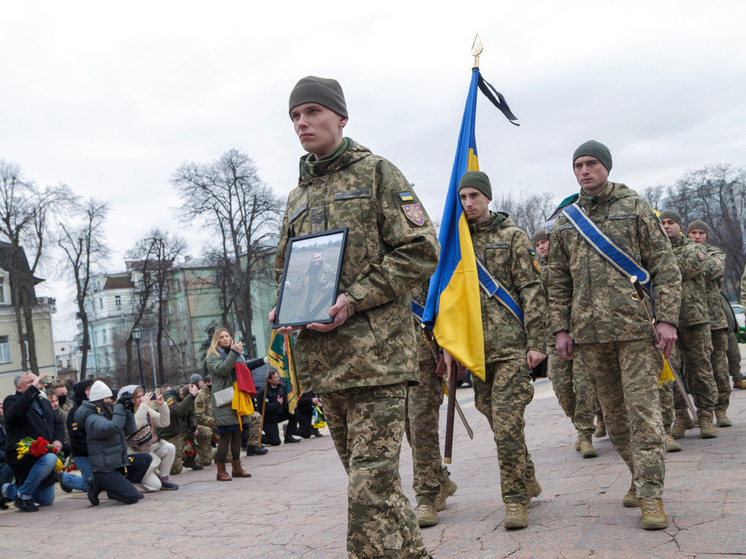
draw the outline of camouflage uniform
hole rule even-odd
[[[213,436],[217,436],[217,429],[213,415],[212,402],[212,392],[209,386],[205,384],[200,390],[195,399],[194,407],[197,424],[207,427],[212,431]]]
[[[713,411],[717,398],[717,387],[714,380],[710,358],[712,351],[709,323],[709,313],[707,303],[707,292],[705,286],[705,263],[707,259],[707,251],[703,246],[685,237],[678,235],[670,241],[682,279],[682,290],[679,320],[677,329],[679,337],[678,347],[682,354],[686,381],[698,411]],[[675,405],[678,414],[686,414],[687,403],[677,389],[673,392]]]
[[[728,343],[727,322],[720,299],[720,293],[723,283],[726,257],[723,251],[713,245],[705,244],[707,251],[706,274],[707,302],[710,314],[710,325],[712,345],[711,363],[718,394],[715,410],[724,412],[728,409],[731,389],[728,368],[727,357]]]
[[[442,484],[446,484],[449,477],[448,469],[443,465],[440,449],[439,428],[440,409],[444,395],[442,378],[435,374],[437,363],[419,321],[415,319],[414,324],[417,340],[417,351],[419,366],[419,384],[407,387],[405,427],[406,438],[412,449],[413,461],[413,488],[415,492],[417,504],[434,505]],[[427,282],[413,291],[412,296],[424,304],[427,298]]]
[[[660,352],[655,349],[650,325],[638,302],[633,298],[634,292],[628,278],[623,275],[591,247],[564,216],[560,215],[554,225],[550,247],[549,298],[551,332],[574,332],[574,368],[583,367],[597,388],[607,431],[614,446],[632,471],[637,496],[659,498],[662,494],[665,474],[664,455],[664,436],[657,379],[662,366]],[[604,191],[597,196],[588,197],[581,193],[577,202],[599,228],[645,267],[651,275],[658,320],[676,325],[680,307],[681,279],[670,245],[651,206],[624,184],[609,182]]]
[[[546,349],[546,295],[538,272],[533,263],[530,241],[525,233],[515,226],[507,214],[490,212],[490,217],[485,221],[469,225],[475,253],[494,277],[500,281],[518,303],[524,314],[524,328],[503,305],[480,290],[483,327],[486,376],[484,381],[474,376],[475,407],[488,419],[496,443],[503,501],[507,503],[528,503],[527,485],[535,481],[534,465],[525,443],[524,426],[524,410],[533,398],[534,390],[531,385],[526,359],[527,351],[532,350],[544,353]]]
[[[194,398],[190,392],[183,399],[179,398],[177,390],[172,389],[164,393],[164,401],[169,406],[171,414],[169,427],[157,430],[158,436],[172,443],[176,448],[175,458],[169,475],[178,475],[183,469],[184,452],[187,442],[192,441],[196,452],[195,461],[204,466],[212,464],[212,453],[211,442],[212,432],[209,428],[197,425],[194,409]]]
[[[302,329],[297,338],[296,355],[300,384],[323,396],[325,417],[340,458],[349,476],[347,549],[350,556],[428,557],[412,507],[402,491],[398,463],[404,429],[406,384],[417,381],[415,332],[412,327],[410,291],[433,274],[438,261],[438,244],[433,226],[407,180],[394,165],[360,145],[345,139],[350,146],[332,161],[307,163],[307,155],[302,159],[299,185],[289,195],[275,261],[276,280],[280,281],[289,237],[348,227],[339,287],[348,299],[348,317],[345,323],[327,333]]]

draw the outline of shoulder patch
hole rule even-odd
[[[705,248],[703,247],[701,248],[699,248],[698,253],[699,258],[702,260],[706,260],[707,256],[707,252]]]
[[[425,221],[425,215],[419,203],[415,204],[408,204],[401,206],[404,213],[408,220],[418,226],[424,225]]]
[[[167,396],[166,398],[166,402],[169,407],[172,407],[174,404],[175,406],[175,401],[173,397],[171,396]]]
[[[414,199],[411,193],[409,192],[403,192],[398,194],[402,202],[411,201]]]

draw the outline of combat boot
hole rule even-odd
[[[734,388],[742,389],[746,389],[746,379],[742,379],[738,381],[735,381],[734,384]]]
[[[607,433],[603,419],[597,419],[595,432],[593,433],[593,437],[597,438],[601,438],[605,436],[606,436]]]
[[[596,450],[593,446],[591,442],[584,440],[580,442],[580,451],[583,458],[593,458],[599,456]]]
[[[628,492],[623,499],[623,506],[629,508],[640,507],[640,500],[636,494],[636,488],[633,481],[630,488]]]
[[[684,437],[686,430],[694,428],[694,424],[687,410],[676,410],[676,418],[671,430],[672,438],[680,438]]]
[[[438,516],[436,506],[432,504],[419,504],[416,509],[416,516],[418,524],[421,528],[426,527],[435,526],[438,522]]]
[[[675,452],[682,451],[682,448],[680,444],[676,442],[671,434],[667,432],[665,435],[665,450],[668,454],[668,452]]]
[[[530,507],[531,505],[531,499],[539,496],[542,492],[542,488],[539,483],[535,477],[527,483],[527,502],[528,502],[527,506]]]
[[[441,511],[446,509],[446,501],[448,497],[452,496],[456,493],[457,489],[457,484],[449,478],[445,484],[441,484],[440,490],[437,496],[435,501],[436,511]]]
[[[576,451],[580,451],[581,440],[579,436],[578,439],[576,441],[574,446]]]
[[[669,523],[668,519],[664,511],[662,499],[657,498],[646,497],[641,499],[641,516],[642,528],[646,530],[656,530],[668,527]]]
[[[506,513],[504,523],[505,528],[509,530],[514,529],[521,529],[527,527],[527,507],[525,503],[506,503]]]
[[[717,427],[728,427],[732,426],[732,421],[726,416],[726,410],[715,410],[715,414],[717,421]]]
[[[217,475],[216,477],[217,481],[232,481],[231,476],[227,472],[225,463],[217,462]]]
[[[699,425],[701,438],[705,439],[712,438],[716,438],[717,434],[712,420],[713,416],[712,412],[703,410],[698,412]]]

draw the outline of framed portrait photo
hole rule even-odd
[[[328,312],[336,300],[347,232],[347,228],[343,228],[311,235],[289,238],[284,267],[279,291],[273,328],[293,326],[303,326],[313,323],[329,323],[333,321]]]

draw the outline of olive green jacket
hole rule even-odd
[[[211,353],[207,355],[206,363],[208,371],[212,378],[212,400],[214,421],[217,426],[225,426],[236,425],[239,423],[236,410],[233,410],[230,403],[221,407],[217,406],[214,398],[215,393],[232,386],[233,382],[232,374],[238,355],[235,351],[229,350],[224,360],[219,356]],[[249,416],[245,416],[241,419],[243,424],[248,424],[249,420]]]
[[[683,327],[692,326],[709,323],[708,297],[705,285],[705,265],[707,258],[707,252],[704,246],[697,243],[688,238],[679,235],[671,240],[672,250],[682,277],[682,295],[678,326]]]
[[[707,259],[705,267],[705,282],[707,293],[707,303],[709,312],[710,330],[716,330],[727,328],[727,320],[720,301],[720,292],[723,287],[726,256],[722,250],[712,245],[703,244],[707,251]]]

